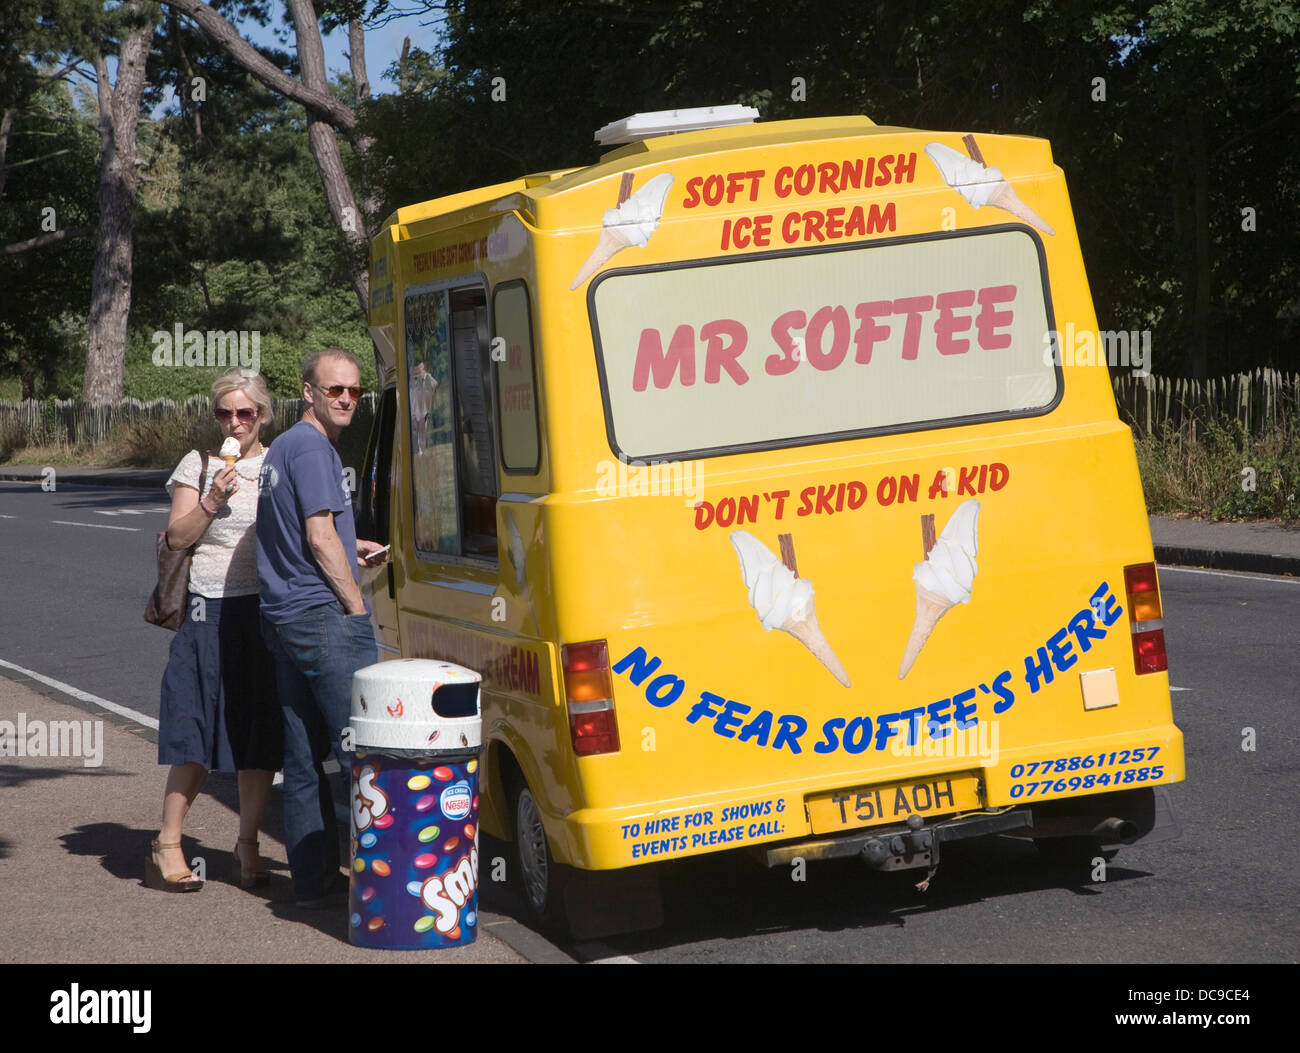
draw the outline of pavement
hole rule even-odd
[[[4,803],[0,834],[0,898],[8,905],[0,915],[0,962],[129,964],[418,962],[424,964],[508,964],[568,962],[568,956],[513,919],[481,910],[476,942],[463,947],[425,951],[393,951],[358,948],[349,943],[346,908],[304,911],[293,902],[275,792],[259,846],[273,880],[267,888],[245,892],[232,882],[232,851],[237,832],[237,792],[234,775],[212,774],[186,820],[183,847],[192,865],[200,858],[208,882],[197,894],[165,895],[143,884],[143,862],[160,817],[164,770],[158,766],[154,734],[124,717],[56,698],[58,690],[0,667],[0,720],[25,723],[25,748],[39,723],[52,736],[54,722],[78,721],[81,727],[80,756],[7,756],[0,765],[0,790]]]
[[[243,891],[228,879],[237,821],[237,794],[233,776],[212,775],[185,824],[186,858],[202,857],[209,881],[199,894],[167,896],[146,887],[142,879],[144,854],[157,829],[163,778],[156,761],[155,735],[146,727],[0,665],[0,719],[50,722],[75,720],[99,727],[83,741],[83,755],[94,741],[99,757],[7,757],[0,770],[5,816],[0,826],[0,896],[8,906],[0,915],[0,961],[31,963],[229,963],[418,962],[428,964],[572,962],[571,957],[510,917],[482,910],[476,943],[441,951],[377,951],[349,944],[345,909],[306,912],[294,906],[274,799],[260,847],[274,878],[267,890]],[[1156,559],[1161,563],[1257,573],[1300,575],[1300,529],[1253,523],[1214,523],[1150,517]],[[161,488],[168,471],[56,468],[58,484]],[[0,467],[0,479],[40,482],[42,466]]]

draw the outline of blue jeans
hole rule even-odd
[[[335,602],[311,609],[299,619],[277,625],[262,619],[263,634],[275,663],[276,684],[284,720],[284,825],[295,898],[301,900],[322,897],[333,883],[339,867],[338,827],[328,778],[320,765],[332,751],[342,768],[346,785],[350,782],[351,756],[341,748],[341,733],[349,721],[353,674],[359,669],[377,662],[378,655],[369,614],[346,615],[340,603]]]

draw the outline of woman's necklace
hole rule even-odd
[[[246,461],[253,460],[264,455],[266,451],[265,447],[259,441],[257,444],[257,450],[254,454],[251,450],[249,454],[240,458],[235,463],[236,469]],[[252,478],[250,475],[245,478]]]

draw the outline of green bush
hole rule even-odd
[[[355,354],[362,361],[362,387],[372,392],[377,384],[373,352],[369,337],[355,326],[318,325],[308,329],[305,338],[292,341],[273,331],[259,331],[258,348],[260,369],[274,398],[301,398],[301,360],[308,352],[330,346],[340,347]],[[124,382],[125,395],[145,401],[164,398],[180,401],[190,396],[209,394],[213,382],[224,372],[224,368],[157,365],[153,360],[155,345],[146,335],[137,335],[128,348]]]
[[[1160,437],[1148,436],[1137,440],[1137,452],[1148,509],[1151,513],[1191,515],[1215,520],[1272,519],[1290,523],[1300,520],[1300,434],[1294,424],[1277,425],[1259,436],[1251,436],[1238,421],[1211,422],[1195,433],[1173,431]]]
[[[175,465],[192,449],[215,448],[220,442],[220,429],[213,418],[188,417],[177,414],[169,414],[161,418],[141,417],[117,428],[110,441],[121,441],[126,448],[125,460],[129,465],[142,467],[169,467]]]

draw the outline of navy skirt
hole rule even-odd
[[[279,770],[283,765],[283,720],[276,693],[274,665],[261,635],[258,595],[207,599],[190,595],[184,620],[172,643],[162,682],[159,727],[159,763],[168,764],[200,763],[209,770],[228,772],[251,769]]]

